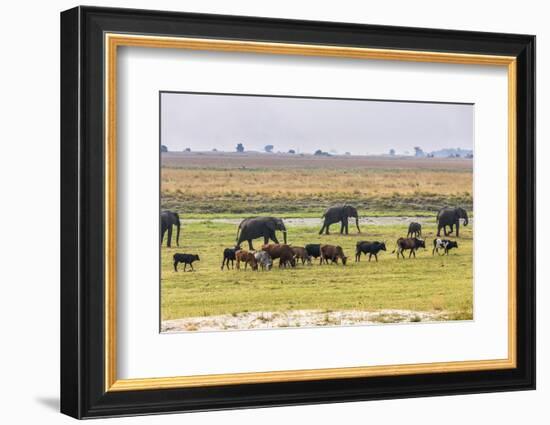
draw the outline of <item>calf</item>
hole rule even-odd
[[[374,254],[376,261],[378,261],[377,256],[380,250],[386,251],[386,246],[384,242],[379,242],[377,241],[373,242],[365,241],[357,242],[356,247],[355,262],[359,262],[362,253],[369,254],[369,262]]]
[[[173,261],[174,269],[177,273],[177,267],[178,263],[184,263],[184,271],[186,271],[186,268],[188,264],[191,266],[191,271],[194,271],[193,264],[191,264],[195,261],[200,261],[199,255],[191,254],[179,253],[177,253],[173,255]]]
[[[301,260],[302,264],[303,266],[307,260],[308,265],[311,265],[311,257],[308,253],[305,247],[291,247],[292,250],[294,254],[296,260]]]
[[[397,245],[396,249],[392,253],[392,254],[397,251],[397,258],[399,258],[400,253],[403,258],[405,258],[403,252],[404,250],[410,250],[409,257],[410,258],[412,254],[416,259],[416,255],[415,253],[417,249],[421,248],[425,248],[425,241],[421,239],[415,238],[399,238],[397,241]]]
[[[223,252],[223,258],[221,268],[222,272],[224,268],[224,265],[228,270],[229,268],[229,262],[231,261],[232,268],[234,268],[234,260],[236,259],[235,255],[237,251],[241,249],[239,245],[237,245],[233,248],[225,248]]]
[[[257,270],[257,262],[254,254],[255,253],[244,250],[240,250],[235,253],[236,261],[236,266],[237,270],[240,270],[240,262],[244,262],[245,267],[244,265],[245,271],[246,269],[248,264],[250,264],[252,269],[253,270]]]
[[[289,245],[283,244],[266,244],[262,246],[262,251],[266,251],[273,260],[279,258],[279,267],[286,267],[289,265],[294,268],[296,264],[294,257],[294,253]]]
[[[443,255],[439,253],[439,249],[443,249],[444,251],[444,255],[448,255],[449,250],[453,248],[458,248],[458,242],[445,239],[443,239],[437,238],[433,240],[433,247],[432,254],[433,256],[436,251],[439,255]]]
[[[272,267],[273,262],[270,256],[267,252],[263,251],[256,251],[254,255],[257,262],[263,270],[270,270]]]
[[[306,251],[310,257],[317,258],[318,258],[321,256],[320,247],[322,245],[318,244],[307,244],[305,247]]]
[[[321,265],[324,259],[327,265],[329,259],[333,263],[338,263],[338,259],[341,259],[344,266],[346,265],[347,257],[345,256],[341,246],[327,245],[321,245],[320,249],[321,255]]]
[[[422,235],[421,228],[421,224],[416,222],[411,222],[408,229],[407,237],[413,237],[420,238]]]

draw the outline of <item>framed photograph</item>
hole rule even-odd
[[[535,36],[119,9],[79,7],[61,13],[61,190],[62,194],[61,365],[61,412],[80,418],[535,389]]]

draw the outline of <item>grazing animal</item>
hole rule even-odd
[[[294,253],[295,259],[297,260],[301,260],[303,266],[306,262],[310,265],[311,265],[311,257],[308,253],[305,247],[291,247],[291,248]]]
[[[341,223],[340,233],[348,234],[348,220],[350,217],[355,218],[356,226],[359,234],[361,233],[358,222],[358,213],[356,208],[350,205],[345,204],[343,205],[336,205],[332,206],[325,211],[322,218],[324,219],[322,228],[320,229],[319,234],[322,234],[325,230],[325,234],[329,235],[329,225],[339,222]]]
[[[414,222],[410,222],[408,230],[407,237],[415,237],[419,238],[422,236],[421,225],[420,223]]]
[[[173,255],[173,261],[174,269],[177,273],[177,267],[178,263],[184,263],[184,271],[186,271],[186,268],[188,264],[191,266],[191,271],[194,271],[193,264],[194,261],[200,261],[199,255],[191,254],[179,253],[177,253]]]
[[[228,270],[229,268],[229,263],[231,260],[231,268],[234,268],[234,260],[236,259],[235,255],[237,251],[241,249],[239,245],[237,245],[233,248],[225,248],[223,252],[223,259],[221,267],[221,270],[223,270],[225,266]]]
[[[244,261],[244,265],[245,271],[249,263],[252,269],[253,270],[257,270],[257,267],[258,268],[256,259],[254,254],[255,253],[244,250],[240,250],[235,253],[236,261],[236,266],[237,270],[240,270],[240,263]]]
[[[250,250],[253,250],[252,240],[259,238],[264,238],[264,244],[268,244],[269,240],[271,240],[277,244],[279,243],[276,234],[277,230],[282,231],[285,245],[287,242],[287,231],[282,219],[273,217],[254,217],[245,219],[238,225],[236,244],[238,245],[247,240]]]
[[[289,265],[294,268],[296,264],[294,257],[294,253],[289,245],[283,244],[264,244],[261,250],[267,252],[272,259],[276,259],[279,258],[279,267],[286,267]]]
[[[441,249],[445,250],[443,255],[448,255],[449,250],[453,248],[458,248],[458,244],[456,241],[452,241],[447,239],[443,239],[437,238],[433,240],[433,247],[432,254],[433,256],[436,251],[439,255],[443,254],[439,254],[439,250]]]
[[[175,212],[169,211],[162,211],[160,215],[160,245],[162,246],[163,240],[167,231],[167,247],[171,247],[172,235],[173,226],[175,226],[177,231],[176,240],[177,247],[179,244],[179,240],[181,224],[179,215]]]
[[[399,238],[397,241],[397,245],[396,249],[392,253],[393,255],[397,250],[397,258],[399,258],[400,253],[403,258],[405,258],[403,252],[403,251],[408,250],[410,251],[409,258],[413,255],[416,258],[415,252],[420,248],[425,248],[425,241],[421,239],[415,238]]]
[[[386,246],[384,242],[379,242],[377,241],[373,242],[365,241],[357,242],[356,247],[355,262],[359,262],[362,253],[369,255],[369,262],[373,255],[378,262],[377,255],[381,250],[386,252]]]
[[[444,235],[446,236],[453,233],[453,226],[456,226],[456,237],[460,237],[459,236],[460,219],[464,219],[464,226],[468,226],[468,217],[467,213],[464,209],[459,207],[453,208],[446,207],[439,210],[436,220],[438,225],[437,235],[439,238],[441,229],[445,230],[444,231]],[[448,233],[446,229],[446,225],[450,227],[450,232]]]
[[[272,268],[273,262],[270,256],[267,252],[263,251],[256,251],[254,255],[257,262],[260,266],[262,270],[269,270]]]
[[[338,263],[338,259],[341,259],[344,266],[346,265],[347,258],[344,253],[341,246],[327,245],[321,245],[320,249],[321,253],[321,264],[324,260],[328,265],[328,260],[331,260],[332,263]]]
[[[315,258],[319,258],[321,255],[320,246],[322,245],[318,244],[307,244],[305,247],[306,250],[309,256]]]

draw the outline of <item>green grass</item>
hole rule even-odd
[[[431,256],[431,242],[435,234],[435,227],[425,226],[424,233],[428,248],[419,250],[416,259],[397,260],[395,254],[391,254],[397,238],[406,234],[406,226],[364,226],[362,234],[318,236],[318,227],[289,227],[288,242],[298,247],[310,243],[327,243],[341,245],[348,258],[348,265],[327,265],[299,266],[294,269],[278,269],[278,259],[272,271],[263,272],[220,270],[223,249],[234,245],[236,225],[216,223],[206,220],[187,224],[181,236],[181,248],[161,248],[162,272],[161,312],[163,320],[190,317],[258,311],[281,311],[303,309],[339,310],[348,309],[374,311],[384,309],[403,309],[419,311],[446,311],[451,319],[471,319],[473,300],[472,255],[472,227],[461,227],[458,250],[453,250],[449,256]],[[359,264],[354,262],[355,245],[358,240],[385,240],[389,251],[380,253],[378,262],[368,262],[364,256]],[[195,273],[173,272],[172,255],[176,252],[200,254],[201,261],[195,263]],[[255,248],[260,249],[262,240],[254,240]],[[339,226],[333,226],[334,232]]]

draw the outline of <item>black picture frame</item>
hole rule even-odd
[[[61,412],[76,418],[81,418],[306,404],[535,389],[535,36],[527,35],[459,31],[276,19],[89,7],[77,7],[61,13],[61,386]],[[133,391],[105,392],[104,296],[105,242],[104,198],[105,154],[102,142],[104,134],[104,32],[129,33],[305,44],[513,56],[517,58],[517,360],[517,367],[513,369],[287,382]]]

